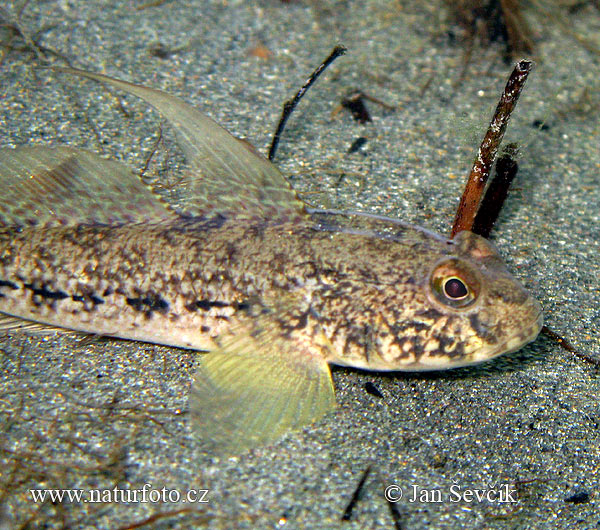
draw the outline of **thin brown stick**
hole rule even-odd
[[[451,237],[463,230],[471,230],[481,199],[491,169],[511,115],[515,107],[528,75],[533,65],[532,61],[524,60],[518,62],[508,80],[488,129],[480,146],[459,205],[451,233]]]
[[[564,349],[572,353],[577,357],[587,362],[596,366],[600,366],[600,356],[594,355],[589,355],[585,353],[579,351],[574,347],[564,338],[560,335],[546,326],[543,326],[541,332],[553,340],[558,344]]]
[[[157,152],[160,144],[163,140],[163,134],[162,123],[159,127],[159,132],[158,137],[153,146],[149,154],[146,158],[144,165],[139,175],[141,179],[145,179],[145,174],[148,169],[152,159]]]

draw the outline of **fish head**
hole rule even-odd
[[[366,369],[389,371],[423,371],[447,369],[476,364],[519,349],[536,338],[542,326],[542,310],[540,305],[508,270],[494,245],[482,237],[464,230],[451,239],[440,238],[423,246],[416,246],[408,257],[397,260],[395,276],[393,266],[387,265],[385,274],[378,274],[379,285],[365,286],[364,299],[359,302],[360,308],[355,311],[356,319],[353,330],[347,334],[336,359],[329,362]],[[388,251],[393,254],[393,240]]]
[[[519,349],[536,338],[542,326],[542,311],[540,303],[534,299],[509,271],[494,245],[484,238],[468,231],[459,232],[452,240],[446,240],[447,253],[423,269],[422,281],[419,286],[422,290],[421,309],[412,312],[407,323],[415,326],[412,333],[402,332],[397,348],[381,348],[379,357],[383,365],[392,370],[435,370],[476,364]]]

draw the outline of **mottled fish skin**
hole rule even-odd
[[[257,299],[268,306],[291,293],[299,303],[295,314],[288,314],[282,325],[314,331],[311,321],[317,320],[333,348],[318,350],[329,362],[375,370],[419,370],[458,366],[482,361],[521,346],[539,331],[541,310],[538,303],[511,277],[492,245],[482,238],[466,231],[452,241],[398,222],[351,215],[314,215],[310,222],[273,224],[263,221],[242,223],[217,217],[211,220],[179,220],[166,225],[83,226],[63,228],[28,228],[0,234],[0,312],[27,319],[86,332],[203,350],[215,348],[214,339],[238,319],[248,318],[248,307]],[[467,276],[478,296],[464,308],[445,303],[433,287],[434,272],[449,262],[463,278]]]
[[[189,408],[192,428],[208,452],[215,455],[235,454],[276,440],[288,431],[304,426],[335,408],[335,395],[328,363],[375,370],[437,370],[478,363],[520,347],[536,337],[542,323],[541,307],[508,272],[494,247],[483,238],[464,231],[450,240],[420,227],[370,214],[313,210],[301,201],[276,167],[196,109],[164,92],[91,73],[69,69],[56,69],[104,83],[134,95],[152,105],[172,124],[189,166],[180,184],[186,195],[177,213],[123,164],[74,147],[27,146],[0,150],[0,331],[33,323],[205,351],[190,390]]]

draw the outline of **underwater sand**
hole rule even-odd
[[[227,461],[211,460],[190,434],[186,399],[199,354],[148,344],[111,340],[82,341],[77,336],[0,335],[0,528],[60,528],[247,528],[442,529],[465,528],[597,528],[599,524],[600,382],[598,367],[575,356],[544,335],[520,351],[478,367],[430,374],[376,374],[339,368],[333,371],[339,408],[323,420],[270,446]],[[238,136],[244,136],[265,153],[283,105],[337,42],[349,49],[313,87],[288,124],[276,162],[310,204],[386,214],[448,234],[469,167],[511,68],[501,60],[502,47],[476,48],[464,79],[459,82],[465,48],[437,2],[358,1],[292,2],[104,2],[62,1],[33,2],[23,10],[21,24],[44,45],[68,57],[74,65],[166,90],[195,105]],[[546,324],[584,354],[600,357],[600,220],[600,134],[599,55],[587,50],[572,35],[588,38],[598,33],[600,14],[591,4],[574,13],[560,12],[564,26],[532,7],[525,12],[537,36],[537,61],[504,139],[522,148],[518,178],[492,237],[512,271],[543,304]],[[141,169],[157,138],[160,119],[140,101],[105,92],[100,85],[32,68],[34,58],[15,37],[0,64],[0,114],[3,145],[62,143],[92,149]],[[29,488],[141,489],[146,483],[156,490],[208,489],[207,503],[33,503]],[[373,122],[361,126],[345,111],[332,118],[331,113],[348,90],[357,88],[397,108],[395,113],[367,101]],[[168,151],[162,149],[149,172],[175,184],[180,157],[165,127]],[[517,502],[455,501],[450,488],[499,490],[505,484]],[[371,469],[347,521],[341,519],[367,467]],[[406,494],[390,508],[383,491],[395,484]],[[357,153],[346,153],[359,136],[368,140]],[[265,59],[251,52],[261,44],[273,53]],[[433,492],[411,502],[413,488]],[[367,392],[366,384],[375,385],[382,397]],[[8,3],[7,12],[14,13],[21,4]],[[546,124],[542,131],[532,125],[538,119]]]

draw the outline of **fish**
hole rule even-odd
[[[93,80],[143,99],[171,124],[188,163],[181,180],[186,196],[177,206],[168,203],[127,165],[72,146],[22,146],[0,150],[0,330],[56,328],[202,351],[189,394],[190,425],[205,451],[216,456],[234,455],[275,442],[287,433],[305,427],[333,410],[336,403],[330,364],[376,371],[415,371],[442,370],[477,364],[519,349],[536,338],[542,325],[542,305],[512,276],[492,242],[465,230],[450,239],[425,228],[371,213],[317,209],[302,201],[280,171],[247,142],[236,138],[202,112],[165,92],[85,71],[56,67],[54,71]]]

